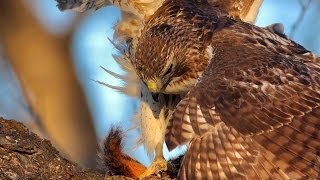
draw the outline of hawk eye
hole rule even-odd
[[[173,68],[173,67],[172,63],[170,66],[164,74],[163,76],[165,76],[171,73]]]

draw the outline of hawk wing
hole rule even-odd
[[[56,0],[57,4],[57,7],[61,10],[73,9],[75,11],[83,12],[90,9],[98,9],[105,5],[107,5],[112,4],[107,0]]]
[[[242,171],[238,168],[232,168],[238,161],[227,154],[238,153],[244,149],[231,149],[236,144],[240,144],[240,147],[246,147],[245,141],[230,141],[228,137],[239,138],[249,138],[260,147],[259,152],[265,151],[273,156],[272,164],[290,177],[319,177],[320,167],[319,157],[320,153],[320,58],[316,57],[301,46],[289,40],[257,27],[240,22],[236,22],[231,26],[214,33],[211,44],[214,50],[211,62],[195,86],[177,106],[169,123],[166,135],[166,143],[170,150],[179,145],[192,141],[189,149],[199,149],[200,155],[193,158],[188,154],[195,152],[187,152],[186,158],[191,162],[202,164],[201,157],[203,153],[212,156],[216,156],[218,160],[222,156],[228,158],[220,161],[220,165],[215,167],[209,163],[206,167],[213,172],[237,174]],[[211,143],[218,141],[206,138],[210,135],[219,139],[224,147],[214,153],[208,148],[199,148],[199,143],[194,142],[201,141],[200,145],[205,144],[214,147]],[[222,128],[233,129],[238,133],[230,137],[229,132],[218,131]],[[260,160],[264,155],[260,152],[260,156],[256,156],[254,168],[261,165]],[[252,172],[256,172],[253,167],[251,172],[248,168],[244,176],[251,177]],[[188,169],[187,164],[183,164],[181,174]],[[243,159],[242,165],[250,162]],[[206,158],[208,163],[210,158]]]

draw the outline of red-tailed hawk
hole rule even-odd
[[[162,153],[163,132],[169,119],[165,141],[170,150],[180,145],[190,143],[179,173],[179,179],[231,179],[236,178],[259,179],[280,179],[319,178],[320,166],[320,58],[296,43],[288,39],[281,33],[273,33],[268,30],[238,20],[242,17],[234,15],[225,8],[213,6],[214,1],[198,0],[166,0],[151,13],[138,26],[135,36],[132,41],[132,49],[126,55],[125,61],[117,61],[129,71],[135,72],[146,85],[137,83],[141,93],[140,128],[144,129],[143,140],[149,149],[156,149],[156,161],[150,171],[165,168]],[[128,78],[106,71],[122,79]],[[122,33],[130,38],[130,33]],[[118,89],[126,92],[128,89]]]
[[[319,158],[320,152],[320,58],[316,56],[298,44],[290,40],[253,25],[234,20],[225,15],[218,9],[210,6],[205,1],[187,0],[165,1],[165,2],[146,23],[138,42],[133,63],[139,76],[148,86],[151,92],[157,93],[185,95],[175,108],[171,115],[167,129],[165,142],[170,150],[180,145],[190,143],[179,174],[180,179],[199,179],[208,178],[227,179],[238,178],[261,179],[272,178],[279,179],[294,178],[292,179],[309,178],[314,179],[319,178],[320,166]]]

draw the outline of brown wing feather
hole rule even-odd
[[[235,130],[226,126],[223,122],[216,124],[214,131],[209,132],[202,136],[192,140],[182,163],[179,175],[179,179],[259,179],[264,179],[268,178],[272,179],[288,179],[288,176],[273,162],[278,162],[276,157],[269,152],[265,151],[251,139],[240,134]],[[301,177],[302,172],[296,171],[293,177]],[[284,168],[289,167],[289,165],[282,162]]]
[[[231,125],[240,132],[245,135],[260,134],[291,123],[293,119],[307,114],[315,110],[314,109],[320,106],[320,58],[316,58],[310,53],[304,54],[308,51],[291,41],[278,37],[272,40],[274,46],[264,43],[256,44],[258,38],[268,38],[268,32],[258,33],[251,33],[261,29],[251,27],[251,31],[246,31],[243,24],[238,24],[228,29],[217,32],[213,38],[212,46],[215,47],[215,56],[195,89],[195,96],[202,105],[210,108],[215,107],[226,123]],[[249,39],[250,35],[255,36],[262,35],[254,39]]]
[[[294,178],[319,178],[320,170],[320,88],[320,59],[294,42],[255,28],[240,23],[215,33],[211,44],[215,49],[215,54],[210,64],[196,85],[176,108],[183,111],[175,112],[172,116],[173,124],[181,123],[174,128],[182,127],[188,123],[188,137],[183,142],[178,140],[173,144],[172,137],[179,137],[179,134],[171,134],[173,125],[168,127],[167,135],[166,142],[172,148],[193,138],[203,138],[206,134],[217,130],[217,122],[222,121],[245,137],[251,138],[261,146],[260,152],[267,152],[268,155],[260,155],[257,161],[260,168],[267,168],[264,174],[260,174],[262,178],[270,177],[271,167],[281,170],[279,176]],[[197,122],[198,115],[186,113],[183,108],[197,107],[197,114],[213,110],[215,116],[203,115],[201,119],[201,123]],[[207,123],[208,128],[203,131],[198,130],[199,125]],[[265,161],[260,159],[268,159],[269,155],[273,157],[272,161]],[[192,142],[190,148],[193,148]],[[221,169],[229,169],[225,167]]]
[[[203,109],[199,106],[197,100],[194,98],[187,98],[190,96],[186,96],[183,100],[181,100],[174,111],[173,115],[168,123],[166,134],[166,140],[168,149],[171,150],[177,147],[177,146],[185,144],[189,142],[193,139],[195,135],[201,135],[209,131],[213,128],[215,124],[221,122],[220,117],[216,114],[214,109],[206,109],[208,108]]]

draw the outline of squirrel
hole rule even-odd
[[[108,175],[120,175],[135,179],[137,179],[147,168],[138,161],[123,152],[122,142],[124,135],[123,131],[119,128],[115,127],[112,127],[109,133],[105,139],[103,143],[102,151],[102,160],[103,166],[107,171]],[[183,156],[178,157],[168,161],[168,169],[166,172],[162,172],[161,175],[163,177],[168,177],[172,178],[177,177],[178,172]]]

